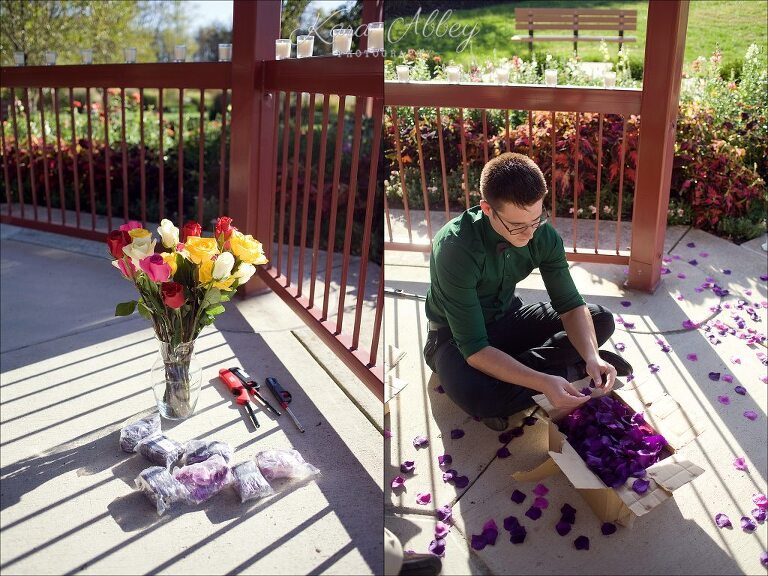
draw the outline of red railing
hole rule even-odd
[[[452,216],[446,167],[446,150],[443,134],[447,115],[453,116],[453,125],[458,127],[462,171],[463,209],[471,206],[470,189],[479,187],[478,183],[470,181],[468,171],[466,119],[468,109],[479,113],[482,132],[480,143],[484,164],[494,152],[519,151],[534,157],[534,128],[545,131],[549,140],[546,150],[536,150],[549,157],[549,167],[543,167],[549,186],[551,220],[571,244],[566,250],[569,260],[627,264],[629,260],[629,238],[622,234],[622,212],[624,208],[627,129],[628,118],[639,115],[642,95],[641,90],[527,86],[518,85],[506,86],[467,84],[453,85],[437,82],[386,82],[385,101],[392,129],[392,149],[387,151],[395,156],[402,199],[402,213],[391,208],[385,194],[385,212],[387,223],[386,249],[429,252],[434,231]],[[618,145],[618,201],[617,220],[602,222],[613,227],[610,245],[600,239],[600,199],[604,168],[603,124],[608,116],[622,119],[622,132]],[[581,138],[582,115],[597,115],[598,131],[593,155],[596,207],[591,241],[579,243],[579,227],[586,224],[578,214],[580,171],[583,158]],[[558,125],[567,114],[573,117],[575,143],[565,171],[570,173],[573,213],[569,219],[556,218],[562,167],[557,164]],[[419,182],[424,205],[423,216],[419,210],[416,223],[408,201],[401,116],[406,111],[413,116],[415,143],[408,152],[418,158]],[[423,144],[423,119],[426,109],[435,120],[427,129],[437,132],[440,169],[440,185],[436,187],[442,190],[442,205],[429,199]],[[510,114],[512,110],[527,111],[527,127],[523,126],[522,145],[516,146],[511,137]],[[504,114],[504,131],[499,134],[489,134],[488,113],[493,110]],[[417,228],[424,228],[427,235],[414,233]],[[438,209],[444,214],[433,214]]]

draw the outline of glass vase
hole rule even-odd
[[[151,369],[151,384],[159,411],[162,417],[172,420],[183,420],[191,416],[194,412],[200,391],[202,380],[202,366],[195,356],[194,351],[194,341],[174,344],[158,340],[159,348],[159,354]]]

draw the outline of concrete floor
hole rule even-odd
[[[498,459],[499,435],[465,414],[435,388],[440,384],[420,356],[427,332],[423,301],[407,295],[387,294],[385,342],[406,353],[390,373],[408,383],[390,402],[384,426],[392,432],[385,442],[386,525],[401,538],[405,548],[423,553],[434,538],[435,508],[451,504],[455,521],[447,538],[442,574],[766,574],[758,559],[767,546],[768,528],[764,522],[752,535],[741,530],[738,521],[753,509],[752,494],[765,493],[768,468],[766,415],[768,404],[764,346],[749,346],[735,335],[719,336],[714,344],[703,329],[686,330],[681,323],[689,318],[697,322],[717,320],[736,328],[732,314],[740,298],[754,304],[760,319],[756,323],[743,314],[747,327],[766,334],[766,283],[758,278],[768,272],[762,237],[740,247],[701,231],[674,226],[668,232],[664,253],[671,271],[653,295],[625,289],[625,266],[574,263],[571,268],[576,283],[588,301],[604,305],[635,327],[619,326],[606,348],[611,350],[618,341],[626,345],[625,357],[633,364],[638,381],[669,393],[705,431],[681,450],[681,455],[704,468],[706,473],[681,488],[669,500],[636,521],[632,529],[620,527],[614,535],[603,537],[597,517],[561,472],[546,479],[550,505],[536,522],[525,517],[535,483],[513,481],[512,472],[532,469],[546,458],[546,437],[544,425],[526,426],[524,435],[509,442],[510,458]],[[386,252],[386,287],[424,296],[429,284],[428,254]],[[443,482],[437,456],[446,453],[453,455],[452,467],[471,481],[464,490]],[[493,518],[499,527],[499,541],[478,552],[470,549],[471,534],[480,534],[484,523]],[[548,299],[539,275],[533,274],[520,285],[519,293],[525,302]],[[576,523],[570,535],[561,538],[554,529],[563,502],[577,508]],[[529,531],[524,544],[513,545],[501,522],[514,514]],[[721,299],[709,290],[697,291],[709,276],[731,292]],[[717,529],[713,516],[724,511],[734,523],[734,529]],[[572,541],[581,534],[590,537],[590,551],[576,551]],[[709,380],[709,371],[734,375],[733,383]],[[509,500],[515,488],[529,495],[521,506]],[[401,475],[399,467],[404,460],[415,460],[415,472]],[[405,488],[392,491],[390,482],[397,474],[406,477]],[[427,448],[413,448],[413,438],[425,434],[430,442]],[[430,492],[433,501],[426,506],[416,503],[417,493]],[[748,472],[734,469],[734,457],[746,457]],[[467,434],[457,441],[450,438],[451,429],[462,428]],[[759,416],[754,422],[743,417],[744,410],[754,410]],[[662,353],[658,338],[671,345],[670,353]],[[718,395],[729,394],[731,405],[719,404]],[[748,391],[744,397],[732,392],[739,383]],[[661,367],[654,375],[648,369],[651,362]],[[721,312],[710,310],[721,303]]]
[[[182,443],[194,438],[227,440],[235,449],[234,462],[242,461],[267,448],[295,448],[323,473],[317,480],[283,491],[272,497],[242,504],[230,487],[199,507],[180,506],[160,517],[143,496],[133,490],[133,480],[149,462],[118,449],[119,428],[154,409],[154,397],[148,386],[149,370],[158,351],[151,326],[140,317],[114,318],[114,304],[135,297],[133,287],[110,266],[104,245],[2,225],[1,327],[0,440],[0,570],[4,574],[215,574],[234,573],[257,574],[379,574],[382,569],[382,411],[362,411],[347,395],[368,393],[343,365],[323,352],[311,332],[274,293],[233,301],[222,316],[199,337],[195,351],[203,367],[203,387],[194,417],[178,424],[162,421],[165,433]],[[276,419],[256,410],[261,427],[255,430],[218,380],[218,368],[239,364],[259,380],[273,374],[293,395],[292,409],[307,430],[301,435],[286,415]]]

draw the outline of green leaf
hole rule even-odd
[[[144,318],[148,320],[152,320],[152,313],[150,309],[145,305],[143,301],[138,301],[138,311],[140,315]]]
[[[138,301],[130,301],[117,304],[115,311],[115,316],[128,316],[132,314],[136,307]]]
[[[201,304],[201,308],[205,309],[212,305],[217,304],[221,301],[221,292],[218,288],[212,287],[207,292]]]
[[[225,311],[225,307],[221,304],[217,304],[206,309],[205,313],[211,316],[215,316],[220,314],[224,312]]]

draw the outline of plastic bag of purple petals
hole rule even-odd
[[[274,494],[274,490],[265,478],[254,460],[248,460],[232,467],[233,483],[233,487],[240,497],[242,503],[248,500],[262,498]]]
[[[134,480],[135,488],[143,493],[156,507],[158,515],[161,515],[175,503],[186,499],[188,495],[186,488],[173,477],[164,466],[153,466],[143,470]]]
[[[125,426],[120,431],[120,438],[119,443],[122,450],[129,453],[136,453],[136,447],[139,442],[147,438],[156,436],[161,433],[161,419],[159,413],[154,413]]]
[[[293,449],[287,450],[279,449],[260,451],[255,457],[258,466],[267,481],[272,481],[273,479],[286,478],[294,480],[301,480],[321,473],[316,467],[306,462],[298,451]]]
[[[232,476],[229,466],[221,455],[216,454],[204,461],[178,468],[173,471],[172,476],[188,490],[187,502],[191,504],[199,504],[209,499],[225,487],[232,483]]]
[[[136,444],[136,451],[153,463],[168,468],[168,469],[180,459],[184,452],[184,447],[178,442],[162,434],[145,439]]]
[[[184,465],[190,465],[204,461],[213,456],[218,454],[224,458],[225,462],[229,463],[233,455],[233,448],[227,443],[222,441],[214,440],[211,441],[194,439],[187,442],[184,455],[181,462]]]

